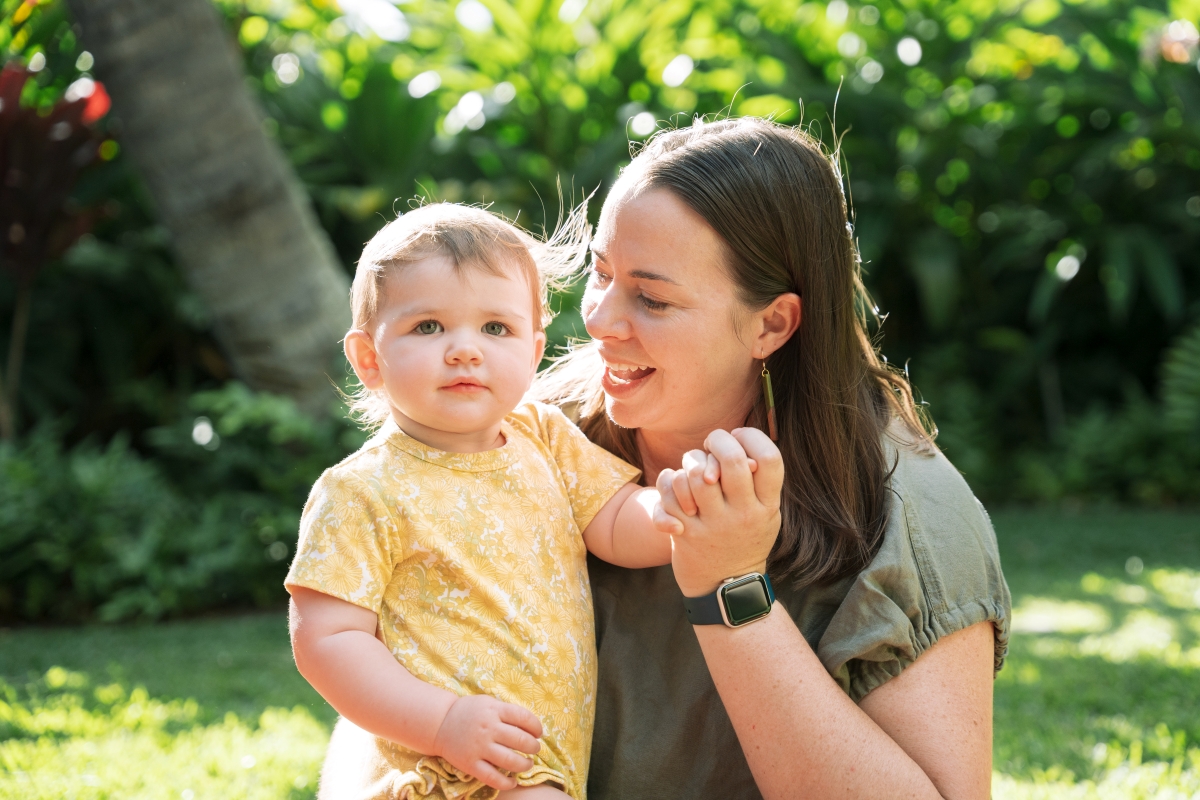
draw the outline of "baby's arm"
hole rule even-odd
[[[585,544],[592,554],[604,560],[622,567],[637,568],[659,566],[671,563],[671,540],[669,534],[655,527],[652,518],[652,511],[660,496],[656,489],[639,487],[632,482],[624,486],[602,507],[583,532]]]
[[[516,773],[532,768],[533,761],[520,753],[538,753],[543,728],[532,711],[483,695],[461,697],[420,680],[398,663],[383,643],[375,635],[379,619],[374,612],[317,591],[288,584],[292,598],[290,608],[290,629],[295,661],[300,672],[338,712],[362,729],[425,755],[439,755],[458,768],[499,790],[514,789],[516,781],[498,769]]]

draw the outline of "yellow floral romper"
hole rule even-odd
[[[571,797],[584,798],[594,715],[596,663],[591,597],[581,533],[603,505],[640,472],[592,443],[555,407],[525,402],[503,421],[504,447],[479,453],[450,453],[423,446],[390,422],[357,452],[323,474],[314,487],[302,516],[297,554],[285,583],[306,587],[374,611],[379,617],[379,636],[398,661],[417,677],[461,695],[484,694],[531,709],[542,721],[545,732],[533,768],[517,776],[521,785],[558,782]],[[339,786],[334,795],[358,798],[491,798],[497,792],[438,758],[426,756],[370,736],[375,751],[353,781],[357,787]]]

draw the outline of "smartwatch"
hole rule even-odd
[[[726,579],[714,593],[698,597],[683,597],[684,605],[689,622],[694,625],[723,624],[734,629],[768,616],[775,601],[773,587],[768,576],[761,573],[751,573],[739,577]]]

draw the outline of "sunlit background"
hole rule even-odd
[[[1013,656],[996,683],[996,797],[1189,798],[1200,794],[1200,311],[1200,0],[801,2],[797,0],[246,0],[0,0],[0,605],[0,742],[0,797],[311,797],[332,714],[291,667],[280,609],[301,503],[317,474],[361,443],[328,382],[347,379],[333,343],[348,318],[342,292],[365,239],[415,202],[436,199],[485,204],[534,231],[552,230],[563,208],[589,198],[592,219],[632,149],[659,129],[723,115],[758,115],[805,127],[838,154],[868,286],[880,311],[882,353],[909,373],[940,430],[939,443],[993,513],[1015,604]],[[557,296],[553,342],[582,335],[577,289]],[[305,294],[331,298],[294,311]],[[301,316],[317,333],[295,334]]]

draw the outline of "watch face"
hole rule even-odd
[[[770,613],[771,605],[764,579],[760,576],[754,575],[721,587],[721,594],[728,624],[735,627],[755,620]]]

